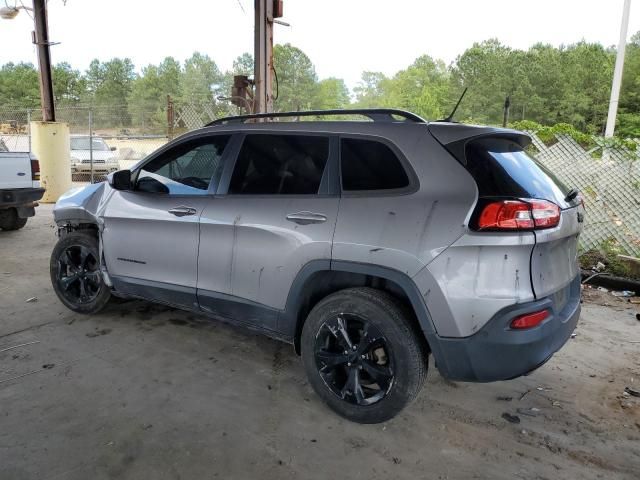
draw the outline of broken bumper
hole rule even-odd
[[[534,370],[543,364],[566,343],[577,324],[580,313],[580,276],[577,276],[568,286],[546,298],[523,304],[514,305],[500,311],[479,331],[470,337],[460,338],[450,338],[438,337],[429,339],[440,374],[451,380],[486,382],[510,379],[524,375]],[[520,315],[538,311],[546,308],[550,313],[549,317],[537,327],[525,330],[515,330],[510,328],[511,320]]]

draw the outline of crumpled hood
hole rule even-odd
[[[54,219],[57,224],[72,223],[92,223],[102,225],[101,214],[107,200],[114,191],[106,181],[81,187],[73,188],[63,194],[56,203],[53,210]]]

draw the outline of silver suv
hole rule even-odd
[[[262,330],[266,334],[293,344],[302,358],[311,385],[325,402],[340,415],[357,422],[372,423],[391,419],[417,395],[426,376],[429,354],[443,377],[454,380],[484,382],[509,379],[528,373],[546,362],[570,337],[580,313],[580,289],[577,248],[585,208],[575,190],[568,190],[526,152],[531,138],[517,131],[444,122],[427,122],[410,113],[396,110],[362,110],[334,112],[298,112],[268,116],[278,118],[323,115],[322,121],[269,121],[261,115],[224,118],[170,142],[132,168],[112,173],[106,182],[70,191],[59,200],[53,212],[61,235],[51,257],[51,281],[61,301],[73,311],[91,314],[103,309],[112,296],[152,300]],[[357,114],[361,121],[345,121],[343,116]],[[340,113],[342,120],[326,121],[332,113]]]

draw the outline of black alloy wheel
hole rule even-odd
[[[80,245],[72,245],[66,248],[58,260],[58,276],[57,280],[62,294],[71,302],[78,304],[88,304],[95,300],[100,292],[102,281],[101,275],[99,269],[99,263],[93,254],[87,247]]]
[[[373,404],[383,399],[394,384],[394,368],[389,344],[380,330],[359,315],[343,313],[322,324],[316,336],[314,356],[318,372],[326,385],[336,396],[352,404],[363,406]]]

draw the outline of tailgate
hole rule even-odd
[[[0,189],[27,188],[32,187],[32,180],[30,158],[29,153],[21,152],[0,152]]]
[[[578,255],[578,237],[582,229],[582,223],[584,216],[584,208],[579,205],[574,207],[562,210],[559,226],[552,229],[535,231],[536,241],[531,258],[531,277],[533,290],[537,298],[542,298],[563,289],[579,274]]]

